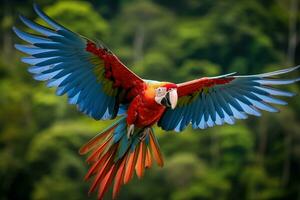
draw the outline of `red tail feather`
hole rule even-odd
[[[146,151],[145,166],[145,168],[150,168],[152,165],[151,153],[148,147],[146,147],[147,150]]]
[[[127,158],[127,155],[121,160],[117,162],[121,162],[120,166],[116,174],[115,179],[114,185],[113,188],[113,199],[115,199],[119,191],[122,184],[124,175],[126,162]]]
[[[115,141],[113,136],[117,126],[123,121],[121,120],[101,134],[95,137],[80,149],[80,154],[85,154],[93,150],[93,151],[87,159],[87,163],[91,166],[84,179],[88,180],[96,174],[89,190],[89,194],[93,192],[98,186],[98,200],[102,199],[105,193],[108,189],[114,178],[113,193],[113,199],[116,198],[122,184],[127,183],[132,179],[135,170],[139,179],[143,176],[145,168],[150,168],[152,165],[152,160],[151,151],[154,158],[159,166],[163,166],[163,161],[161,153],[153,132],[150,132],[148,136],[150,142],[146,144],[146,140],[142,141],[135,140],[138,144],[132,144],[132,140],[128,140],[128,148],[123,157],[117,158],[118,152],[121,148],[119,144],[121,140]],[[126,137],[126,130],[124,130],[123,137]]]
[[[102,179],[107,173],[113,164],[114,156],[116,152],[117,146],[112,146],[114,147],[109,150],[108,150],[110,155],[109,157],[105,163],[100,169],[96,177],[95,178],[93,183],[89,191],[89,194],[94,191],[100,180],[101,181]]]
[[[157,143],[155,138],[154,137],[152,132],[148,135],[150,135],[150,144],[152,151],[154,157],[158,165],[161,167],[164,165],[163,158],[161,154],[160,149]]]
[[[109,171],[108,171],[103,179],[100,184],[98,194],[98,199],[102,199],[104,195],[108,188],[108,187],[111,183],[118,167],[120,165],[113,164],[115,165],[112,165]]]
[[[80,155],[83,155],[87,153],[97,146],[99,145],[99,143],[109,135],[112,134],[113,130],[116,128],[117,124],[111,127],[107,130],[101,133],[93,138],[87,143],[81,147],[79,151]]]
[[[138,156],[135,168],[136,169],[136,173],[139,178],[141,178],[143,176],[145,164],[145,156],[146,150],[144,142],[145,141],[141,141],[138,152]]]
[[[137,147],[134,151],[130,152],[130,154],[127,160],[126,170],[125,171],[124,178],[124,182],[125,184],[129,182],[133,176],[134,168],[135,166],[138,153],[138,149]]]
[[[112,137],[113,139],[112,134],[106,142],[105,142],[98,148],[87,158],[86,162],[91,163],[95,162],[101,155],[106,149],[109,146],[112,139]]]
[[[112,152],[108,151],[100,158],[102,159],[100,159],[94,163],[88,172],[85,177],[85,180],[87,180],[94,174],[98,172],[100,167],[103,166],[104,162],[105,164],[106,162],[111,155],[111,153]]]

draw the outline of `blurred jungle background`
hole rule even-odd
[[[59,22],[72,30],[90,38],[102,40],[128,66],[143,78],[181,82],[204,76],[212,76],[235,71],[241,74],[258,73],[293,66],[300,63],[300,2],[296,0],[224,0],[220,1],[212,0],[97,0],[84,1],[36,0],[43,10]],[[256,200],[265,199],[300,199],[300,97],[288,98],[289,106],[281,107],[281,114],[271,114],[264,112],[261,118],[251,117],[247,120],[239,121],[233,126],[226,125],[205,130],[186,129],[183,133],[165,132],[158,128],[156,130],[165,160],[165,167],[161,169],[157,167],[147,170],[142,181],[135,179],[128,185],[123,187],[118,199],[149,200],[244,199]],[[78,148],[112,121],[102,122],[95,121],[79,113],[74,106],[68,106],[66,97],[56,97],[53,89],[46,88],[44,84],[33,80],[20,60],[23,55],[14,49],[13,44],[22,42],[16,38],[11,29],[13,25],[26,29],[17,18],[20,13],[32,19],[36,18],[32,8],[33,0],[2,0],[0,7],[0,135],[0,200],[72,200],[95,199],[95,196],[87,197],[88,183],[82,182],[87,169],[84,158],[78,155]],[[299,83],[285,88],[296,93],[300,92]],[[111,193],[107,193],[106,199],[111,199]],[[299,76],[299,71],[291,76]]]

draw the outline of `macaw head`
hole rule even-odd
[[[167,83],[157,87],[155,90],[155,100],[157,103],[166,107],[174,109],[176,107],[178,98],[177,91],[177,84]]]

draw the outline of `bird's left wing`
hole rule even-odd
[[[300,66],[286,69],[273,72],[255,75],[243,76],[234,76],[234,73],[216,77],[203,78],[179,84],[177,89],[179,98],[177,106],[174,110],[167,109],[157,124],[165,130],[182,131],[187,125],[191,123],[193,127],[203,129],[217,125],[230,124],[234,124],[236,119],[246,119],[248,115],[260,116],[261,114],[259,110],[263,110],[271,112],[277,112],[278,110],[268,103],[274,104],[287,105],[285,101],[276,98],[273,96],[282,96],[291,97],[295,95],[290,92],[284,91],[270,87],[274,85],[284,85],[293,83],[300,80],[300,78],[292,79],[278,79],[273,77],[275,76],[285,74],[300,68]]]
[[[49,87],[57,87],[57,95],[67,94],[70,104],[76,104],[79,110],[95,119],[111,119],[115,117],[119,110],[119,105],[128,103],[137,95],[144,86],[144,81],[131,71],[112,53],[103,47],[71,31],[57,23],[48,16],[34,4],[34,10],[41,19],[48,24],[50,28],[45,27],[29,20],[22,16],[20,16],[21,21],[32,30],[38,33],[38,35],[26,33],[14,27],[13,29],[17,36],[23,40],[29,43],[29,45],[15,45],[16,48],[29,56],[22,59],[23,62],[31,65],[29,72],[33,74],[36,80],[47,81]]]

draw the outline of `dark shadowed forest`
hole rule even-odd
[[[68,28],[89,38],[100,41],[110,48],[125,64],[140,76],[146,79],[166,80],[178,83],[204,76],[214,76],[231,72],[242,74],[255,74],[300,65],[300,2],[296,0],[219,0],[91,0],[87,1],[35,0],[47,14]],[[289,102],[289,106],[277,106],[281,113],[270,113],[264,112],[261,118],[250,117],[246,120],[238,120],[234,126],[226,125],[203,130],[194,130],[190,127],[181,133],[166,132],[157,127],[155,129],[165,160],[164,168],[154,167],[146,172],[144,178],[140,181],[136,176],[130,184],[122,187],[119,199],[142,200],[217,200],[226,199],[231,200],[300,199],[300,95],[285,100]],[[0,182],[0,200],[73,200],[96,199],[96,196],[86,197],[90,183],[83,182],[83,178],[88,169],[85,158],[78,155],[79,147],[113,121],[102,122],[96,121],[78,112],[75,106],[67,105],[67,97],[55,97],[55,89],[46,88],[44,83],[35,81],[27,71],[27,66],[19,60],[25,54],[15,51],[14,44],[23,42],[12,33],[12,25],[30,31],[18,19],[18,15],[22,14],[33,20],[37,18],[32,8],[33,0],[1,0],[0,11]],[[299,83],[281,88],[300,94]],[[290,76],[299,76],[299,70]],[[112,198],[109,191],[105,199]]]

